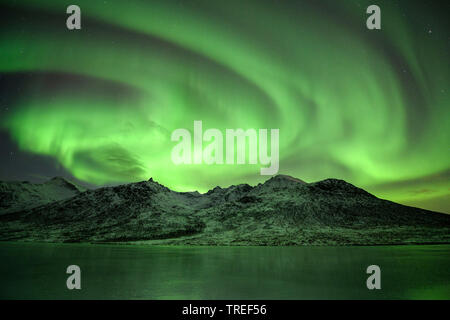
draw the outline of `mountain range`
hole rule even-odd
[[[227,188],[216,187],[206,193],[173,191],[153,180],[88,190],[62,178],[55,178],[43,184],[34,184],[26,182],[0,182],[0,241],[84,242],[99,243],[110,242],[168,245],[379,245],[406,244],[450,243],[450,215],[406,206],[379,198],[343,180],[331,179],[310,183],[285,175],[277,175],[256,186],[246,184],[234,185]]]

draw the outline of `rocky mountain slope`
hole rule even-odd
[[[330,179],[310,184],[288,176],[279,175],[253,187],[245,184],[223,188],[217,187],[204,194],[193,192],[182,193],[172,191],[152,180],[141,182],[80,192],[70,198],[58,200],[33,208],[0,216],[0,240],[11,241],[100,242],[124,242],[158,244],[227,245],[361,245],[427,243],[450,243],[450,215],[443,214],[405,206],[378,198],[342,180]]]
[[[85,189],[60,177],[56,177],[46,182],[41,184],[26,182],[0,182],[0,215],[19,211],[36,207],[56,201],[70,198],[83,192]]]

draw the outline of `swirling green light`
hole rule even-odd
[[[54,157],[78,179],[96,184],[137,181],[151,177],[176,190],[206,190],[216,185],[262,182],[266,177],[259,176],[259,165],[204,165],[176,166],[170,161],[171,148],[170,133],[177,128],[192,129],[194,120],[202,120],[206,128],[280,128],[280,172],[312,181],[330,177],[342,178],[390,199],[420,205],[420,201],[449,195],[449,182],[426,178],[449,172],[448,146],[449,136],[448,93],[444,90],[449,78],[449,70],[441,65],[449,45],[433,43],[424,48],[424,38],[416,36],[398,7],[386,1],[378,1],[383,13],[383,30],[371,32],[365,28],[365,9],[371,2],[360,1],[358,6],[349,2],[338,4],[334,1],[310,2],[236,1],[125,1],[80,1],[76,3],[82,10],[82,31],[65,30],[65,8],[68,4],[52,1],[21,1],[18,7],[62,18],[23,25],[21,20],[9,25],[0,42],[0,68],[1,72],[38,71],[80,75],[118,85],[136,92],[117,101],[108,97],[110,93],[94,95],[101,88],[93,86],[87,92],[57,91],[50,97],[39,92],[39,81],[18,100],[17,109],[1,122],[22,150]],[[391,186],[400,181],[417,181],[402,187]],[[415,192],[424,188],[433,192]]]

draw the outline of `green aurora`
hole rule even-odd
[[[376,1],[382,11],[382,30],[367,30],[365,9],[374,1],[92,1],[77,0],[82,14],[82,30],[68,31],[65,25],[67,1],[0,1],[3,11],[6,7],[14,13],[2,19],[0,46],[0,71],[3,75],[34,74],[21,91],[14,94],[14,108],[0,119],[0,125],[23,152],[53,157],[78,180],[97,185],[132,182],[151,178],[177,191],[199,190],[203,192],[217,185],[224,186],[241,183],[255,184],[269,178],[259,174],[260,165],[173,165],[170,156],[175,143],[170,140],[170,133],[177,128],[193,129],[193,120],[202,120],[204,128],[269,128],[280,128],[280,173],[288,174],[310,182],[331,177],[343,179],[386,199],[439,211],[450,212],[449,101],[449,29],[445,19],[439,20],[421,6],[408,1]]]

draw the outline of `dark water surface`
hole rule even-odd
[[[5,299],[450,299],[450,245],[358,247],[153,247],[141,245],[44,244],[38,243],[0,243],[0,298]],[[382,290],[368,290],[366,286],[366,267],[373,264],[380,265]],[[66,285],[66,267],[73,264],[81,267],[81,290],[67,290]]]

